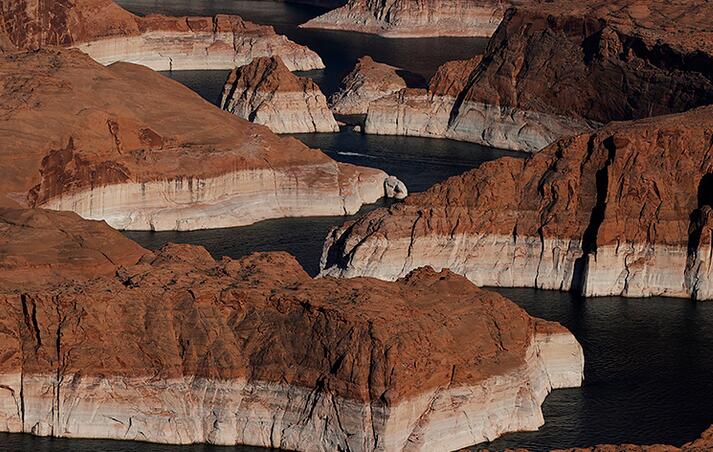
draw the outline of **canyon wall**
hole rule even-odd
[[[590,130],[610,121],[630,120],[683,111],[713,102],[713,26],[708,18],[713,14],[712,3],[700,0],[673,3],[656,0],[645,5],[633,0],[578,2],[571,0],[557,0],[552,2],[519,5],[509,10],[500,26],[489,42],[481,64],[468,71],[459,72],[462,88],[447,97],[435,90],[405,92],[374,102],[371,106],[366,129],[368,133],[441,137],[474,142],[495,147],[534,152],[562,137]],[[677,29],[669,28],[670,17],[677,17]]]
[[[488,37],[494,32],[501,20],[510,2],[501,0],[350,0],[345,5],[307,22],[303,27],[353,31],[378,34],[387,37],[425,37],[448,36],[469,36]]]
[[[256,58],[248,65],[236,68],[230,74],[225,85],[221,102],[221,108],[242,118],[268,127],[275,133],[339,132],[339,127],[327,104],[326,98],[316,84],[311,79],[294,75],[285,65],[279,57]]]
[[[329,233],[322,260],[323,275],[353,276],[366,275],[391,280],[423,265],[449,269],[465,276],[479,286],[519,286],[573,291],[588,296],[669,296],[711,299],[712,240],[710,221],[713,210],[713,170],[710,159],[713,149],[713,107],[704,107],[684,113],[611,124],[595,132],[562,139],[526,160],[502,158],[448,180],[389,209],[378,209]]]
[[[281,139],[262,126],[254,125],[212,106],[189,89],[146,68],[122,62],[103,67],[79,51],[53,49],[0,56],[0,77],[4,82],[0,96],[0,174],[0,206],[25,206],[74,211],[87,218],[104,219],[117,229],[180,230],[243,225],[274,217],[353,214],[365,203],[371,203],[384,196],[405,197],[405,190],[397,194],[394,180],[380,170],[338,163],[292,138]]]
[[[30,243],[33,254],[18,248],[16,239],[27,234],[50,238],[71,232],[73,241],[85,243],[89,250],[108,248],[107,256],[116,256],[115,232],[104,224],[85,221],[74,214],[39,210],[0,209],[0,248],[27,258],[5,260],[0,268],[0,303],[3,313],[0,326],[0,430],[70,438],[108,438],[176,444],[205,443],[228,445],[243,444],[294,450],[451,450],[497,437],[504,432],[537,429],[543,422],[540,404],[551,389],[581,385],[583,368],[582,349],[572,335],[560,325],[533,318],[503,296],[477,288],[458,275],[423,268],[394,283],[365,279],[311,279],[290,255],[282,253],[254,254],[239,260],[225,258],[217,262],[203,248],[189,245],[168,245],[155,254],[136,246],[115,263],[113,272],[91,266],[79,277],[69,271],[56,275],[59,279],[38,281],[32,270],[51,256],[58,272],[84,252],[72,246],[54,255],[55,239]]]
[[[159,15],[135,16],[109,0],[1,0],[0,5],[0,21],[11,42],[20,49],[34,49],[50,46],[77,47],[102,64],[108,64],[119,61],[141,64],[156,70],[227,69],[246,64],[256,57],[279,56],[291,70],[307,70],[324,68],[324,64],[316,53],[275,33],[272,27],[250,23],[235,15],[218,15],[214,17],[171,17]]]

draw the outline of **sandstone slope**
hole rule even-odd
[[[77,50],[45,50],[0,56],[0,206],[25,206],[74,211],[86,218],[106,220],[113,227],[125,229],[182,230],[243,225],[269,218],[356,213],[362,204],[374,202],[392,188],[393,182],[380,170],[337,163],[319,151],[308,148],[295,139],[281,139],[262,126],[252,124],[214,107],[189,89],[140,65],[117,63],[105,68]]]
[[[375,62],[370,56],[364,56],[358,60],[353,70],[342,80],[340,90],[330,98],[330,107],[335,114],[348,115],[366,115],[370,102],[406,88],[406,83],[402,77],[397,74],[398,68],[386,64]]]
[[[504,157],[442,183],[390,209],[379,209],[332,232],[325,245],[322,264],[326,274],[346,276],[366,275],[393,280],[422,265],[451,269],[481,286],[521,286],[574,291],[586,295],[654,296],[659,295],[713,299],[711,218],[713,213],[713,105],[684,113],[629,122],[613,123],[593,133],[563,139],[525,160]]]
[[[510,2],[502,0],[349,0],[345,5],[307,22],[303,27],[354,31],[377,34],[387,37],[425,37],[448,36],[469,36],[488,37],[494,32]]]
[[[339,127],[327,104],[326,98],[316,84],[309,78],[296,76],[288,69],[279,57],[255,58],[250,64],[233,69],[226,82],[221,102],[221,108],[249,121],[269,127],[274,133],[339,132]]]
[[[535,429],[543,423],[540,405],[550,389],[581,385],[583,364],[582,349],[572,335],[560,325],[529,317],[521,308],[497,294],[479,289],[453,273],[421,269],[394,283],[368,279],[311,279],[291,256],[283,253],[257,254],[238,260],[215,261],[202,247],[169,244],[157,253],[147,253],[133,264],[117,265],[113,276],[97,271],[92,279],[28,289],[21,280],[0,288],[0,430],[46,436],[125,439],[169,443],[245,444],[294,450],[450,450],[491,439],[507,431]],[[22,233],[17,227],[61,215],[59,235],[70,221],[84,222],[74,214],[0,209],[0,238],[9,242]],[[106,225],[70,226],[79,239],[95,246],[92,230],[104,228],[103,236],[113,234]],[[33,260],[9,265],[11,273],[24,269],[27,280],[32,278]],[[72,259],[71,253],[56,255],[56,265]],[[9,268],[0,266],[0,280]]]
[[[443,107],[448,113],[433,112],[407,95],[392,99],[376,108],[367,131],[389,134],[439,136],[504,148],[534,152],[563,136],[571,135],[614,120],[629,120],[684,111],[713,101],[713,3],[702,0],[671,2],[656,0],[644,3],[636,0],[596,1],[556,0],[542,3],[524,3],[509,10],[487,48],[482,64],[469,73],[463,73],[464,88],[455,95],[454,101]],[[442,116],[437,125],[429,128],[421,126],[420,116],[431,117],[436,113]],[[415,122],[420,125],[406,127],[401,125]],[[399,115],[407,115],[394,126]]]
[[[155,70],[228,69],[249,63],[253,58],[265,56],[279,56],[291,70],[307,70],[323,68],[323,63],[317,54],[275,33],[272,27],[250,23],[235,15],[218,15],[214,17],[171,17],[159,15],[140,17],[132,14],[110,0],[0,0],[0,30],[4,28],[12,43],[20,49],[35,49],[50,46],[77,47],[101,63],[108,64],[118,61],[131,62],[145,65]]]

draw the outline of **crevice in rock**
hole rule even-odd
[[[702,177],[698,185],[697,202],[697,208],[690,213],[689,220],[686,267],[684,273],[684,283],[686,287],[691,293],[692,298],[696,298],[697,292],[699,256],[698,251],[700,246],[703,230],[707,223],[706,207],[713,208],[713,173],[708,173]]]
[[[596,258],[598,233],[601,225],[604,221],[606,208],[609,179],[609,168],[616,157],[616,146],[614,142],[614,137],[610,136],[600,143],[606,148],[608,154],[607,159],[602,167],[597,171],[595,176],[596,194],[596,201],[591,213],[589,223],[582,236],[581,245],[583,255],[575,260],[571,286],[570,290],[576,294],[584,295],[586,288],[586,283],[589,265],[589,261],[592,257]]]

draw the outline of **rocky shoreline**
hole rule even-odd
[[[106,65],[119,61],[144,65],[158,71],[213,69],[230,69],[250,63],[254,58],[279,56],[291,70],[308,70],[325,68],[323,62],[316,53],[277,34],[272,27],[252,23],[234,15],[218,15],[214,17],[172,17],[160,15],[137,16],[125,10],[110,0],[77,0],[73,2],[42,0],[34,2],[21,0],[2,3],[0,18],[6,35],[15,48],[28,50],[54,46],[78,48],[99,62]]]
[[[215,260],[200,246],[170,245],[155,253],[139,248],[103,224],[80,219],[76,214],[36,210],[0,209],[0,246],[10,252],[0,263],[0,302],[6,315],[0,321],[0,430],[58,437],[130,439],[171,444],[241,444],[302,450],[413,450],[454,449],[497,437],[507,431],[535,429],[543,423],[540,405],[551,389],[581,385],[583,369],[582,349],[571,334],[558,324],[535,319],[502,296],[479,289],[455,274],[422,269],[393,284],[367,279],[310,279],[291,256],[281,253],[255,254],[239,260]],[[68,247],[51,259],[55,272],[47,280],[26,282],[39,257],[55,249],[55,240],[40,240],[14,251],[16,237],[32,234],[50,238],[69,230],[80,247]],[[91,250],[124,251],[122,265],[90,267],[83,274],[65,273],[65,266]],[[12,259],[16,251],[28,259]]]

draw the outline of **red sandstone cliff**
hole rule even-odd
[[[153,254],[139,248],[118,258],[117,251],[126,241],[101,223],[88,223],[73,214],[0,208],[0,247],[11,246],[25,231],[49,237],[72,234],[72,243],[83,242],[89,250],[107,250],[107,259],[116,259],[114,273],[92,266],[86,267],[87,278],[72,281],[76,248],[54,254],[54,240],[35,242],[32,255],[19,249],[21,258],[3,260],[0,273],[0,305],[0,430],[64,437],[116,438],[171,443],[247,444],[298,450],[429,450],[435,445],[453,449],[482,441],[508,430],[534,429],[542,423],[540,404],[551,388],[581,384],[582,352],[573,336],[559,325],[532,318],[503,296],[479,289],[455,274],[422,269],[395,283],[366,279],[311,279],[290,256],[283,253],[257,254],[238,260],[215,261],[202,247],[172,244]],[[33,269],[51,260],[67,279],[36,288],[25,285],[34,279]]]
[[[349,276],[366,275],[392,279],[423,265],[450,269],[466,276],[478,285],[525,286],[575,291],[588,295],[650,296],[654,295],[691,296],[700,299],[713,298],[711,267],[711,219],[713,204],[713,107],[703,107],[685,113],[611,124],[595,132],[562,139],[526,160],[504,158],[491,162],[408,198],[403,204],[375,211],[334,231],[326,243],[323,258],[326,273]]]
[[[386,64],[375,62],[370,56],[364,56],[358,60],[353,70],[342,80],[340,90],[331,97],[330,102],[331,108],[335,114],[350,115],[363,115],[367,113],[370,102],[406,88],[406,82],[398,73],[398,68]]]
[[[288,69],[279,57],[255,58],[250,64],[236,68],[231,72],[226,82],[221,103],[221,108],[251,122],[264,125],[276,133],[338,132],[339,127],[328,106],[326,98],[316,84],[309,78],[296,76]]]
[[[281,139],[262,126],[253,125],[211,105],[185,87],[142,66],[119,63],[104,68],[77,50],[44,50],[36,52],[18,53],[0,57],[0,206],[29,206],[74,211],[87,218],[107,220],[113,227],[135,229],[190,229],[247,224],[267,218],[313,215],[338,215],[357,211],[364,202],[372,202],[385,195],[387,176],[382,171],[338,163],[294,139]]]
[[[275,33],[272,27],[254,24],[243,20],[238,16],[220,15],[213,17],[172,17],[157,15],[142,17],[135,16],[109,0],[0,0],[0,30],[4,29],[13,45],[21,49],[35,49],[48,46],[77,47],[105,65],[118,61],[132,62],[146,65],[156,70],[183,69],[230,69],[248,63],[255,57],[279,55],[291,70],[310,70],[324,67],[320,57],[306,47],[298,45]]]
[[[302,26],[310,28],[321,28],[373,33],[388,37],[464,36],[490,36],[498,25],[506,9],[511,2],[498,0],[349,0],[346,5],[309,21]]]
[[[550,2],[521,4],[509,10],[498,30],[491,39],[481,65],[469,73],[463,73],[464,88],[454,96],[446,114],[435,125],[425,128],[418,115],[433,116],[419,107],[409,116],[397,122],[415,126],[394,126],[402,103],[394,101],[380,106],[367,129],[375,133],[438,136],[512,149],[536,151],[563,136],[574,134],[613,120],[628,120],[683,111],[713,102],[713,21],[713,3],[701,0],[667,2],[660,0],[644,3],[633,0],[579,2],[572,0],[557,0]]]

